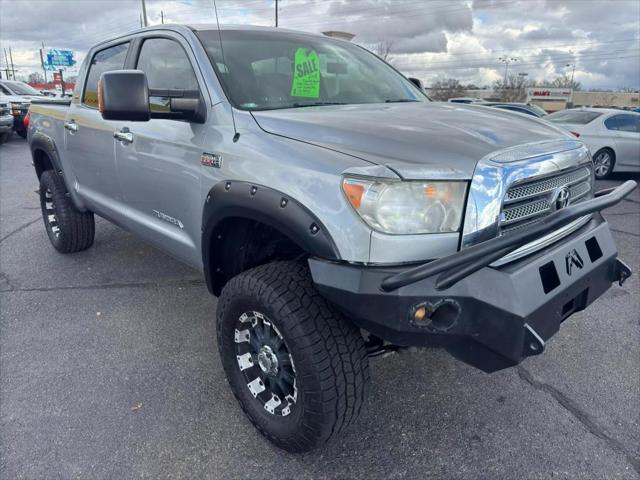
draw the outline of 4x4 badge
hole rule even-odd
[[[578,269],[582,269],[584,265],[584,262],[578,252],[574,249],[567,253],[565,257],[566,271],[569,276],[572,276],[572,271],[574,266],[578,268]]]

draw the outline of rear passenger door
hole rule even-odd
[[[125,42],[109,46],[94,53],[90,61],[82,94],[79,99],[74,98],[73,102],[66,115],[65,122],[65,142],[66,156],[72,166],[74,178],[68,180],[68,185],[74,185],[90,209],[117,222],[119,215],[117,204],[122,198],[115,165],[114,144],[113,133],[117,122],[104,120],[98,110],[98,82],[103,72],[122,69],[124,66],[130,43]]]
[[[640,115],[630,114],[616,114],[605,120],[605,127],[615,135],[616,155],[616,163],[621,166],[631,167],[633,170],[640,168]]]
[[[131,142],[117,141],[115,149],[118,173],[126,206],[136,232],[180,259],[194,266],[201,266],[200,240],[201,212],[200,172],[206,124],[170,119],[152,119],[147,122],[120,122],[118,128],[129,130]],[[135,59],[130,62],[131,67],[145,72],[150,92],[160,89],[173,90],[204,91],[204,84],[196,75],[195,62],[189,47],[179,35],[169,32],[143,37],[137,42]],[[166,110],[167,97],[153,97],[149,98],[151,110]]]

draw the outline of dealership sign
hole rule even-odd
[[[73,52],[70,50],[64,50],[52,49],[46,54],[45,69],[53,71],[64,70],[75,65],[76,63]]]

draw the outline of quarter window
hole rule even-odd
[[[96,108],[98,107],[98,97],[97,93],[98,87],[98,82],[102,73],[109,71],[123,69],[129,45],[129,42],[121,44],[99,51],[94,55],[89,68],[82,101],[85,105]]]
[[[145,71],[149,89],[168,89],[197,90],[199,86],[190,62],[183,48],[176,41],[164,38],[152,38],[144,41],[137,63],[137,69]]]

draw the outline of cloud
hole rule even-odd
[[[435,78],[454,77],[465,83],[487,85],[504,74],[504,67],[497,59],[502,56],[518,58],[509,68],[515,73],[527,73],[530,79],[540,80],[567,72],[566,64],[576,65],[575,77],[588,88],[640,87],[640,3],[636,0],[429,0],[280,0],[279,26],[317,33],[327,30],[344,30],[355,34],[354,42],[367,46],[390,41],[394,65],[404,72],[425,80],[428,85]],[[21,77],[40,68],[38,51],[43,41],[46,48],[68,48],[74,50],[80,60],[91,46],[98,41],[139,28],[141,15],[140,0],[52,0],[26,1],[0,0],[0,44],[11,49]],[[152,24],[159,23],[162,13],[166,22],[185,23],[216,23],[211,0],[147,0],[148,17]],[[274,25],[274,0],[216,0],[221,23]]]

